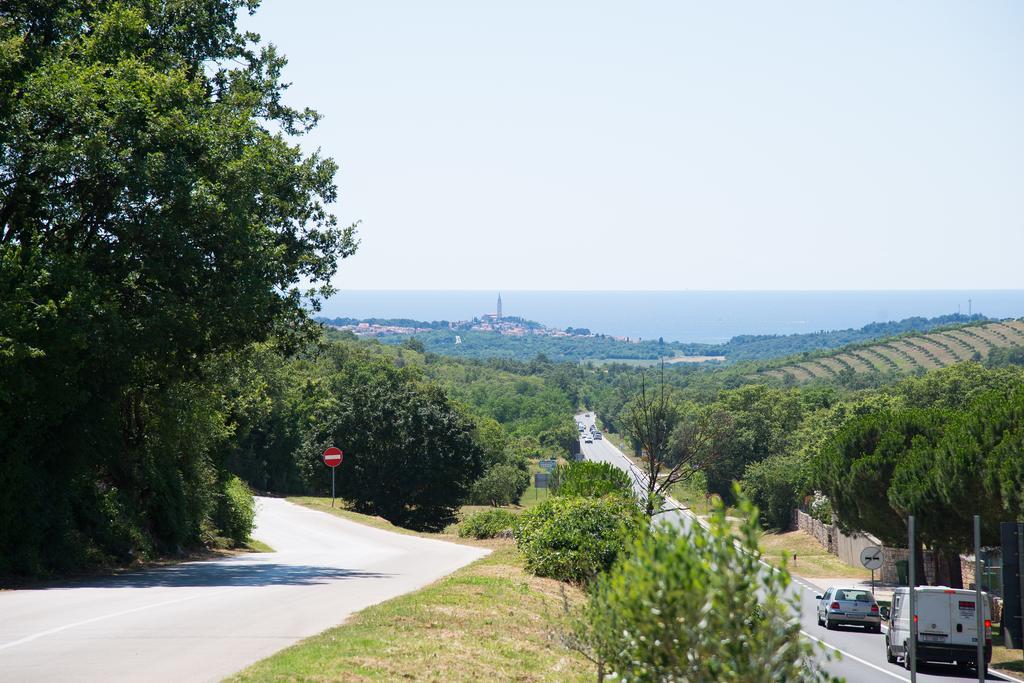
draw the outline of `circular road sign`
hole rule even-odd
[[[865,568],[871,570],[877,570],[881,568],[883,563],[882,554],[882,548],[874,546],[870,546],[862,549],[860,556],[860,561]]]
[[[343,452],[339,449],[333,446],[326,449],[323,453],[323,461],[326,466],[334,468],[341,464],[343,457]]]

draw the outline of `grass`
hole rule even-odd
[[[1024,653],[1020,650],[1011,650],[1001,645],[996,644],[1003,642],[1000,624],[993,623],[992,628],[992,634],[993,646],[992,653],[991,668],[1016,674],[1024,673]]]
[[[264,553],[271,553],[276,552],[272,547],[261,541],[256,539],[250,539],[243,549],[249,552]]]
[[[385,530],[408,535],[416,535],[437,536],[433,534],[423,533],[397,526],[382,518],[355,512],[349,508],[349,503],[341,499],[337,499],[333,508],[329,497],[297,496],[287,498],[288,501],[313,509],[321,511],[372,527]]]
[[[547,471],[539,467],[537,461],[531,461],[530,486],[521,497],[518,504],[520,508],[528,509],[551,497],[549,488],[536,488],[534,474]],[[561,459],[560,462],[565,462]]]
[[[562,612],[562,591],[572,605],[585,599],[579,590],[556,581],[526,575],[521,555],[509,541],[501,541],[492,554],[423,589],[365,609],[340,626],[303,641],[253,665],[229,680],[239,681],[389,681],[398,680],[470,682],[493,681],[590,681],[596,677],[592,664],[551,639],[554,625]]]
[[[781,565],[783,556],[787,557],[787,565],[791,573],[806,577],[819,578],[870,578],[870,571],[849,565],[830,553],[811,536],[803,531],[796,530],[780,533],[763,533],[759,542],[765,561],[777,566]]]
[[[486,542],[468,538],[460,538],[457,534],[458,522],[451,524],[440,533],[422,532],[400,527],[380,517],[359,513],[350,509],[347,502],[337,498],[335,507],[331,507],[331,499],[326,497],[296,496],[287,498],[288,501],[316,510],[322,511],[351,521],[375,528],[396,533],[430,538],[468,545],[486,545]],[[459,515],[461,519],[467,514],[478,510],[493,509],[488,506],[465,506],[460,509]]]

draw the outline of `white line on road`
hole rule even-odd
[[[910,679],[899,675],[849,653],[821,639],[816,637],[801,629],[801,634],[808,638],[842,654],[844,657],[848,657],[862,664],[901,681],[910,681]]]
[[[43,637],[93,623],[150,609],[183,602],[200,598],[209,598],[237,590],[242,587],[235,587],[212,593],[204,592],[197,595],[154,603],[114,613],[104,615],[54,628],[39,632],[5,644],[0,645],[1,650],[28,643]]]

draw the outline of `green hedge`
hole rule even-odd
[[[519,516],[505,509],[492,509],[478,512],[470,515],[459,526],[458,533],[460,537],[468,537],[480,539],[493,538],[503,534],[514,532]]]
[[[518,545],[526,560],[526,569],[534,574],[577,583],[584,583],[611,567],[626,544],[644,524],[635,503],[618,496],[607,496],[602,498],[568,497],[551,498],[521,515],[516,533]]]
[[[629,498],[633,497],[633,483],[628,473],[606,462],[579,461],[557,466],[551,476],[551,494],[558,496],[600,497],[611,494]]]

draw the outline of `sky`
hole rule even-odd
[[[344,289],[571,290],[709,290],[1018,289],[1024,282],[1024,2],[829,2],[531,1],[265,0],[256,15],[241,22],[287,55],[288,103],[317,109],[325,118],[301,143],[338,161],[339,222],[360,221],[360,250],[342,263],[334,283]]]

